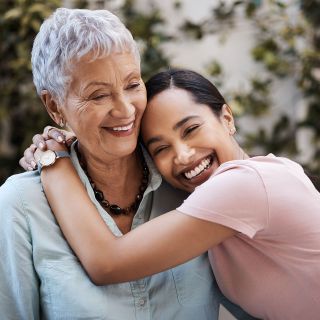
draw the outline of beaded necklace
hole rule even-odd
[[[122,215],[128,215],[132,212],[135,212],[138,208],[143,197],[143,195],[147,187],[149,179],[149,170],[141,151],[139,153],[142,160],[143,174],[138,194],[137,194],[133,203],[127,207],[122,208],[116,204],[111,204],[104,196],[103,192],[97,188],[94,182],[88,173],[87,168],[79,151],[77,146],[76,151],[78,156],[80,165],[84,171],[87,176],[93,190],[96,199],[101,205],[104,209],[108,211],[113,215],[117,216]]]

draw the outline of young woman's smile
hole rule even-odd
[[[186,190],[190,192],[196,187],[208,179],[215,171],[221,163],[235,159],[238,151],[229,130],[234,126],[232,114],[228,106],[224,105],[222,108],[221,115],[217,116],[207,105],[196,103],[191,94],[184,90],[176,88],[170,88],[154,96],[149,103],[142,121],[142,136],[147,147],[154,161],[160,172],[168,182],[179,188]]]

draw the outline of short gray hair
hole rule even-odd
[[[39,97],[42,90],[48,90],[56,101],[60,104],[64,102],[71,78],[70,71],[73,63],[78,61],[89,53],[93,53],[92,60],[105,57],[115,52],[132,52],[140,63],[140,58],[137,46],[130,32],[124,25],[117,16],[106,10],[69,9],[65,8],[59,8],[42,24],[33,44],[31,60],[32,64],[33,80]]]

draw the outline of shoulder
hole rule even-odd
[[[189,194],[186,192],[175,188],[169,184],[164,180],[163,180],[160,186],[157,190],[154,191],[154,197],[153,202],[155,207],[160,208],[161,212],[165,212],[170,211],[174,209],[178,206],[186,199]]]
[[[25,208],[25,204],[28,202],[36,204],[40,201],[41,197],[45,197],[44,196],[41,183],[38,173],[34,172],[28,172],[24,173],[18,174],[12,176],[8,178],[4,184],[0,188],[0,211],[1,215],[10,212],[11,215],[14,212],[24,212]]]
[[[264,182],[255,166],[251,166],[249,161],[244,161],[231,161],[220,166],[211,178],[196,189],[178,209],[178,211],[206,220],[221,224],[252,237],[259,231],[263,229],[268,225],[269,217],[269,201]]]
[[[41,181],[38,172],[34,171],[32,172],[26,172],[10,176],[0,188],[0,193],[1,195],[5,194],[9,192],[14,196],[21,193],[25,192],[29,193],[28,190],[33,191],[37,190],[41,191],[42,189]]]
[[[241,160],[231,161],[223,164],[219,167],[211,178],[207,181],[197,188],[195,193],[202,193],[209,190],[213,188],[219,191],[219,193],[229,194],[231,192],[232,194],[237,193],[237,194],[241,193],[242,195],[249,194],[251,195],[260,192],[265,192],[265,188],[264,179],[261,173],[261,166],[254,161],[250,159],[246,160]]]

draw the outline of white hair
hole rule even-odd
[[[38,95],[41,95],[41,90],[48,90],[56,101],[60,103],[64,102],[71,78],[70,73],[72,65],[88,54],[92,54],[90,60],[102,58],[116,52],[132,52],[140,64],[140,58],[137,46],[130,32],[124,25],[117,16],[106,10],[69,9],[65,8],[59,8],[42,24],[33,44],[31,61],[32,65],[33,79]]]

